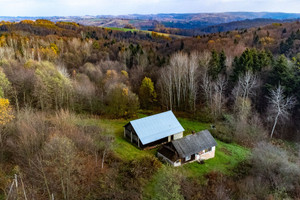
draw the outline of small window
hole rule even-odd
[[[211,147],[207,149],[206,148],[205,153],[208,152],[212,151],[212,147]]]
[[[186,156],[185,160],[187,161],[191,160],[191,156]]]

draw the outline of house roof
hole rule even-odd
[[[205,130],[194,134],[192,134],[180,139],[172,141],[172,143],[181,158],[183,158],[189,156],[190,156],[204,150],[217,145],[217,144],[213,137],[208,130]]]
[[[143,118],[131,121],[130,123],[139,137],[143,145],[153,142],[158,140],[184,131],[184,129],[176,118],[172,111],[169,111]]]

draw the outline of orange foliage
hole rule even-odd
[[[19,23],[21,24],[34,24],[34,21],[30,20],[24,20]]]

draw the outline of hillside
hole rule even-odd
[[[43,19],[15,22],[1,21],[0,29],[0,199],[61,199],[138,200],[147,199],[204,200],[229,199],[300,199],[299,141],[300,117],[300,22],[281,23],[275,20],[269,25],[209,34],[202,34],[191,37],[181,37],[167,33],[137,30],[132,27],[126,28],[86,26],[73,22],[52,21]],[[160,113],[171,109],[185,130],[183,136],[207,129],[217,142],[215,158],[200,163],[187,163],[180,167],[172,167],[156,157],[157,148],[142,150],[124,138],[123,126],[132,120]],[[166,18],[182,18],[188,16],[176,15],[160,16]],[[247,23],[258,26],[255,20]]]
[[[276,22],[281,23],[295,21],[300,18],[300,14],[288,13],[279,13],[257,12],[227,12],[225,13],[205,13],[183,14],[171,14],[141,15],[137,14],[116,16],[107,15],[89,16],[66,16],[62,17],[58,16],[54,17],[0,17],[0,21],[18,22],[24,20],[48,19],[55,22],[62,21],[76,22],[77,23],[88,26],[124,28],[128,23],[138,29],[143,30],[155,29],[159,25],[171,29],[185,29],[180,31],[172,31],[178,34],[189,36],[206,33],[213,33],[238,29],[262,26]]]

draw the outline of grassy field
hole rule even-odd
[[[130,31],[131,32],[138,32],[142,30],[134,29],[123,28],[113,27],[104,27],[107,29],[121,31],[126,32]]]
[[[217,144],[215,158],[208,160],[203,164],[200,164],[196,162],[188,164],[183,165],[182,167],[178,167],[178,171],[188,177],[192,177],[202,179],[204,178],[203,175],[212,171],[218,171],[222,173],[230,175],[232,170],[236,165],[242,161],[250,154],[250,150],[241,146],[232,143],[228,144],[217,140]],[[109,133],[115,135],[115,141],[113,146],[113,150],[121,159],[126,160],[131,160],[141,156],[150,155],[155,156],[157,149],[147,150],[141,150],[136,147],[126,140],[123,136],[123,126],[131,120],[118,119],[117,120],[102,118],[97,119],[93,118],[81,118],[78,122],[79,124],[92,125],[96,125],[101,127],[105,129]],[[185,130],[184,135],[188,135],[193,131],[197,132],[202,130],[209,129],[210,125],[211,124],[203,123],[184,118],[178,118],[179,122],[181,123]],[[152,178],[149,182],[144,189],[144,194],[146,198],[155,192],[154,187],[159,177],[163,176],[160,169]],[[139,113],[137,118],[145,117],[146,114]],[[165,165],[165,167],[170,167],[172,166]]]
[[[107,29],[119,31],[127,32],[129,31],[133,33],[134,32],[140,32],[152,35],[152,33],[154,32],[150,31],[135,29],[122,28],[114,27],[104,27]],[[157,35],[158,36],[162,36],[167,38],[170,37],[180,38],[184,38],[185,36],[176,35],[170,34],[165,33],[155,32]]]
[[[216,148],[216,153],[215,158],[207,161],[202,165],[196,163],[186,164],[181,169],[191,176],[200,176],[210,171],[215,170],[219,171],[223,173],[230,174],[230,170],[234,167],[240,162],[246,158],[250,151],[243,147],[236,144],[227,144],[223,142],[217,140],[218,145]],[[150,150],[141,150],[136,147],[126,140],[123,136],[123,126],[131,120],[117,119],[112,119],[98,118],[100,119],[83,118],[79,123],[83,123],[87,125],[96,125],[104,128],[106,132],[114,134],[115,140],[113,147],[114,152],[119,155],[121,159],[127,160],[131,160],[137,157],[147,155],[155,155],[157,149]],[[184,118],[177,118],[185,130],[184,135],[188,135],[193,131],[197,132],[202,130],[209,129],[210,124],[194,121]],[[140,118],[147,116],[144,114],[139,114],[138,117]]]

